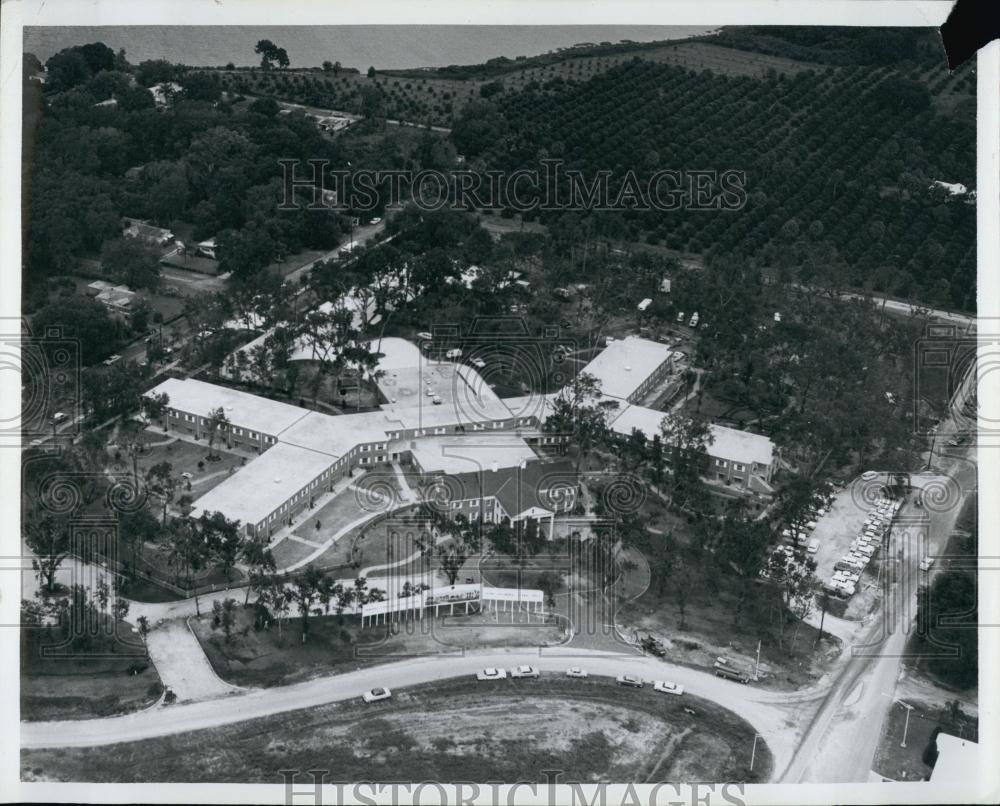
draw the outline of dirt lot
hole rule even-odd
[[[733,714],[695,696],[668,697],[646,688],[641,691],[620,688],[608,679],[569,680],[553,678],[488,683],[460,679],[395,691],[393,701],[368,706],[354,700],[211,730],[109,747],[27,751],[22,754],[22,777],[28,780],[282,782],[278,769],[327,769],[330,780],[483,781],[545,780],[547,771],[560,770],[559,782],[619,781],[768,780],[772,761],[768,748],[758,741],[754,773],[748,771],[754,729]]]

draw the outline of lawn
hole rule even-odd
[[[69,657],[43,657],[41,651],[44,646],[55,648],[55,638],[41,630],[22,630],[20,705],[22,720],[50,720],[83,719],[121,714],[147,707],[159,699],[163,689],[155,666],[146,658],[140,637],[128,623],[118,622],[118,641],[112,647],[114,654],[86,655],[77,650]]]
[[[935,728],[940,727],[946,733],[975,741],[978,736],[978,720],[963,713],[954,721],[944,709],[936,708],[925,703],[907,701],[913,708],[909,716],[909,725],[906,724],[906,708],[895,701],[884,724],[874,764],[874,770],[884,777],[897,781],[920,781],[928,779],[933,767],[924,763],[923,756]],[[906,731],[906,746],[902,747],[904,727]]]
[[[326,770],[330,781],[545,781],[558,769],[560,783],[604,781],[682,782],[699,780],[768,781],[774,761],[764,742],[757,741],[754,772],[748,771],[754,728],[733,713],[695,696],[668,697],[650,690],[622,689],[605,677],[570,681],[553,676],[537,679],[483,684],[467,678],[395,690],[392,701],[368,706],[355,700],[286,713],[215,729],[107,747],[28,750],[21,755],[22,777],[29,780],[92,781],[282,783],[279,769]]]
[[[230,475],[229,471],[240,467],[250,460],[245,457],[225,450],[224,444],[216,444],[213,451],[218,460],[208,460],[209,450],[207,441],[196,443],[178,439],[167,445],[157,444],[146,449],[139,457],[138,464],[140,475],[154,465],[164,461],[171,463],[173,475],[178,478],[184,472],[191,472],[190,489],[186,491],[196,499]],[[171,438],[169,435],[161,435],[157,432],[152,432],[150,441],[159,443]]]
[[[280,631],[277,625],[261,630],[253,629],[253,612],[240,607],[230,641],[218,630],[213,630],[209,619],[192,620],[191,625],[211,664],[221,678],[236,685],[271,687],[417,656],[451,654],[470,648],[521,646],[552,646],[565,639],[560,623],[540,624],[536,618],[532,624],[523,616],[512,623],[500,623],[490,614],[421,619],[412,621],[402,627],[379,625],[361,629],[359,617],[349,615],[314,616],[310,618],[306,643],[301,640],[301,621],[299,617],[284,619]]]

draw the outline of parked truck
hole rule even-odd
[[[719,660],[717,660],[713,668],[715,675],[727,679],[746,684],[750,682],[750,675],[735,668]]]

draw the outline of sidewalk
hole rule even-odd
[[[315,498],[314,506],[303,510],[296,515],[291,525],[285,525],[268,539],[268,548],[272,550],[283,540],[289,537],[303,524],[311,519],[313,515],[338,495],[354,486],[365,474],[366,470],[362,470],[353,477],[345,477],[338,480],[334,485],[332,491],[327,491]],[[333,544],[331,539],[323,543],[324,550]]]

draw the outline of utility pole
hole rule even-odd
[[[755,680],[759,678],[759,669],[762,640],[759,639],[758,644],[756,656],[755,675]],[[752,764],[751,767],[752,770]]]
[[[906,720],[905,720],[903,737],[899,747],[906,748],[906,739],[910,715],[914,707],[902,701],[899,701],[902,706],[906,709]]]
[[[755,760],[755,754],[757,741],[760,735],[755,732],[754,737],[750,765],[749,770],[753,771]]]

